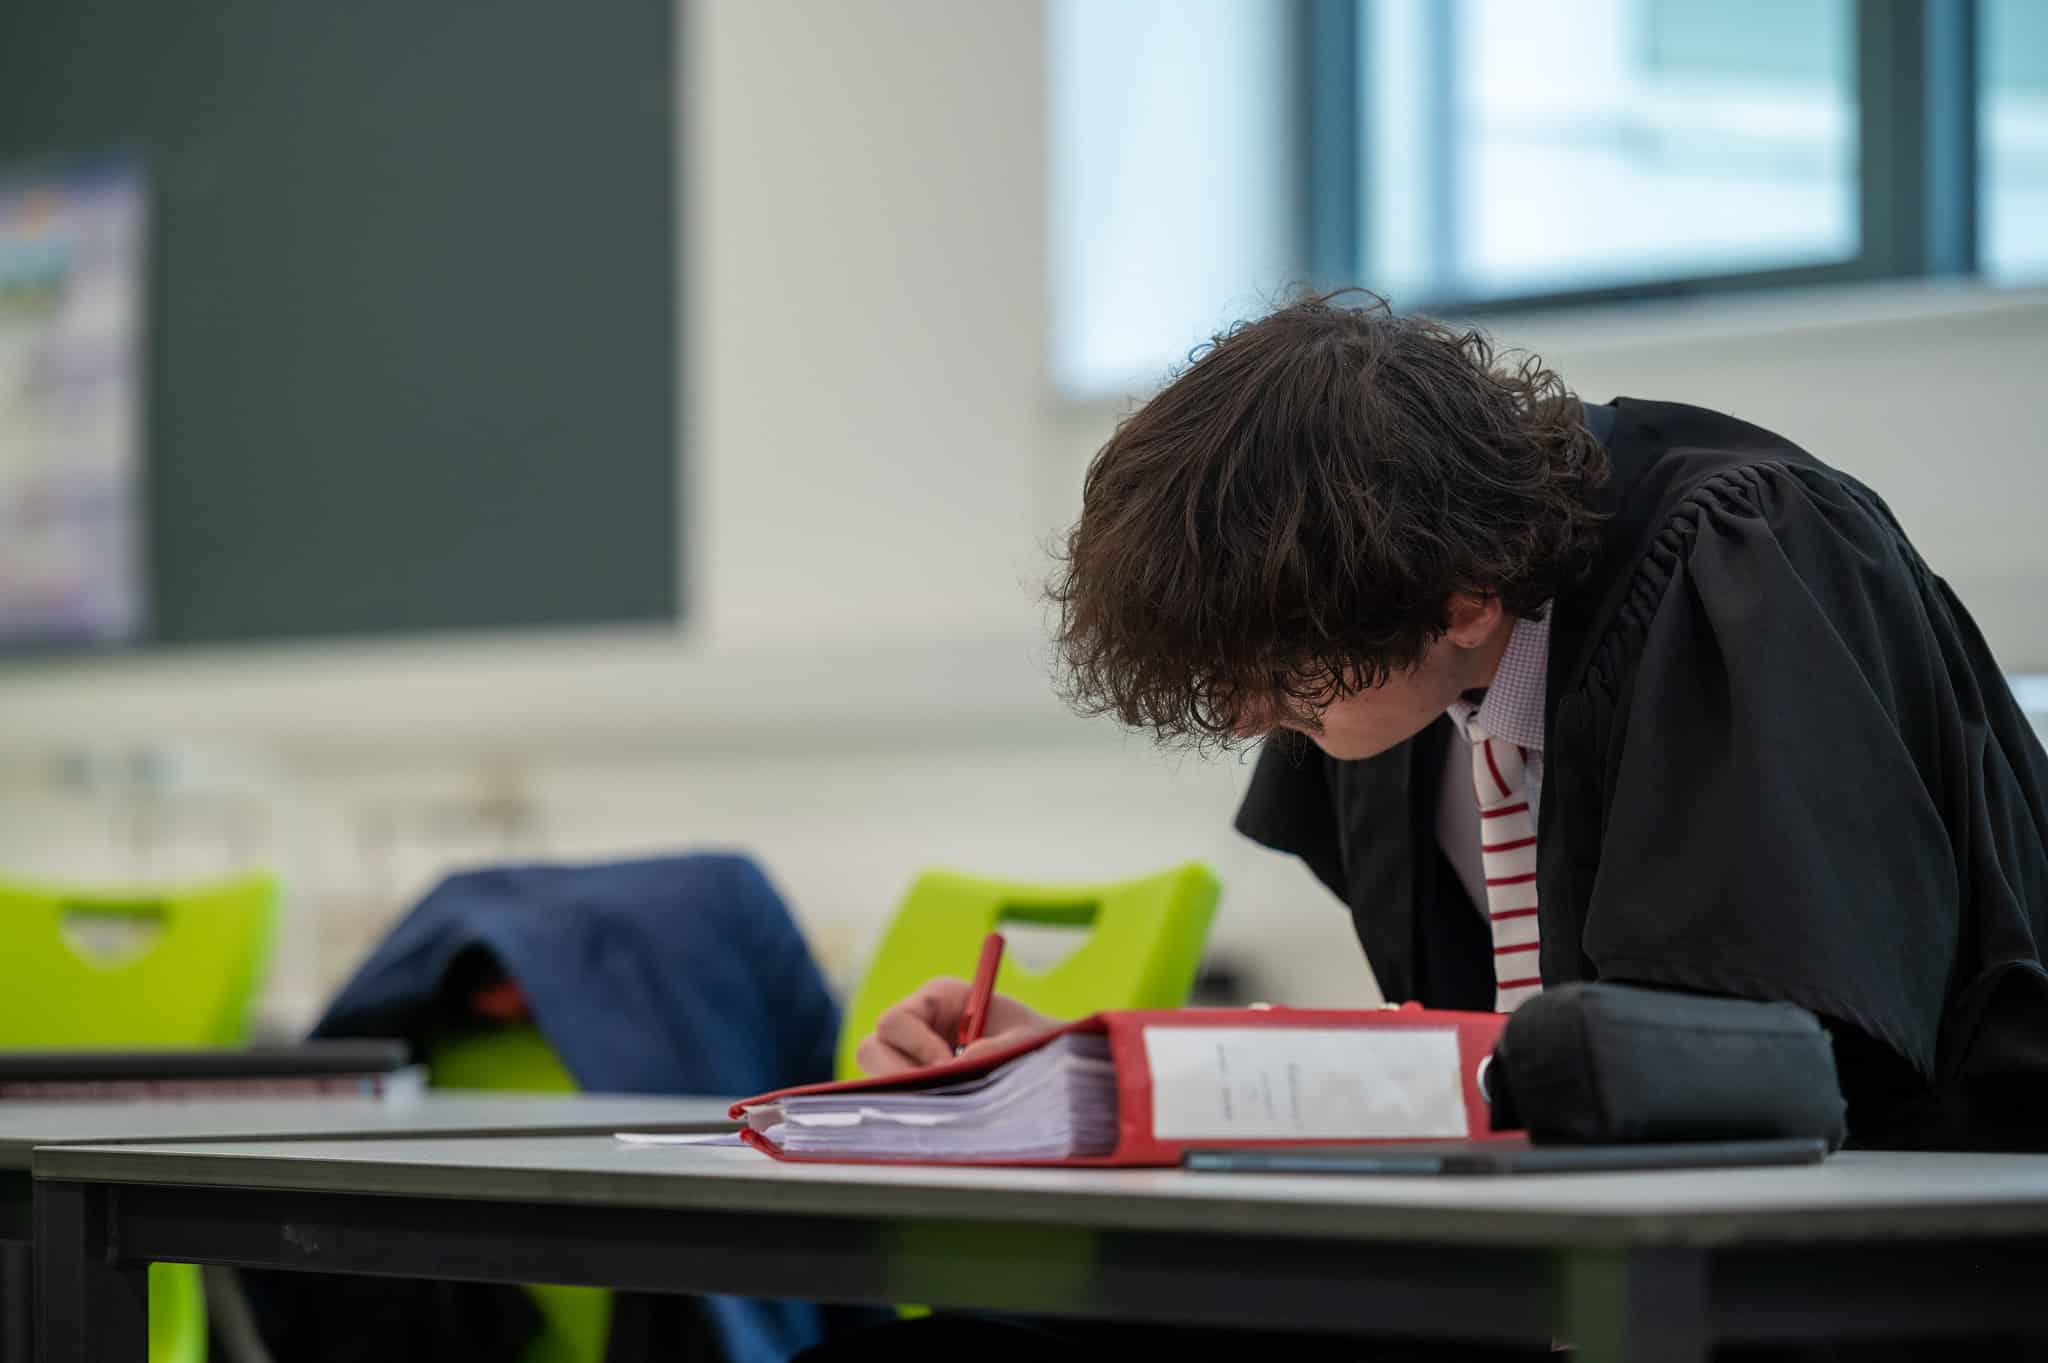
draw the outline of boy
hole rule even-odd
[[[1771,432],[1698,407],[1625,399],[1585,405],[1533,359],[1507,368],[1478,333],[1331,297],[1296,303],[1224,336],[1118,430],[1096,457],[1052,593],[1068,696],[1078,709],[1201,746],[1265,740],[1237,826],[1259,842],[1301,857],[1348,908],[1383,994],[1443,1008],[1513,1008],[1547,986],[1587,978],[1804,1005],[1833,1032],[1854,1141],[1862,1145],[2048,1148],[2048,759],[1963,606],[1925,564],[1876,494]],[[883,1017],[860,1058],[875,1073],[943,1058],[965,986],[937,980]],[[989,1018],[990,1038],[1043,1022],[1005,999]]]

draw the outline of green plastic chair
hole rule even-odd
[[[231,1047],[245,1042],[273,939],[280,897],[278,882],[269,874],[254,874],[207,886],[178,889],[81,890],[0,880],[0,1046],[19,1048]],[[149,1356],[153,1363],[204,1363],[208,1323],[199,1268],[192,1264],[153,1264],[149,1271]]]
[[[428,1058],[430,1081],[433,1087],[545,1093],[575,1093],[580,1088],[541,1033],[528,1023],[479,1027],[440,1042]],[[609,1290],[576,1286],[531,1284],[525,1287],[541,1317],[541,1329],[521,1356],[521,1363],[603,1363],[609,1340],[612,1296]]]
[[[938,869],[919,876],[884,936],[846,1012],[835,1066],[842,1079],[861,1074],[854,1053],[881,1013],[935,976],[971,977],[985,934],[1011,924],[1064,928],[1087,934],[1070,953],[1040,972],[1007,953],[997,976],[997,990],[1048,1016],[1069,1020],[1103,1009],[1176,1008],[1188,1002],[1220,893],[1220,882],[1206,866],[1193,861],[1150,877],[1106,884],[1066,885],[1001,882]]]
[[[986,933],[1003,928],[1060,928],[1087,935],[1049,967],[1037,971],[1007,951],[997,974],[996,990],[1050,1017],[1069,1020],[1105,1009],[1164,1009],[1184,1006],[1192,991],[1221,889],[1218,878],[1203,864],[1191,862],[1153,876],[1108,884],[1066,885],[1001,882],[942,869],[921,874],[897,911],[844,1015],[835,1071],[842,1080],[862,1075],[855,1053],[882,1013],[935,976],[972,977]],[[918,1244],[920,1227],[908,1227],[898,1249],[944,1254],[945,1244]],[[923,1305],[901,1304],[898,1316],[911,1319],[930,1313]],[[1066,1267],[1085,1276],[1084,1251],[1077,1248]],[[1063,1256],[1050,1254],[1043,1269],[1054,1273]]]

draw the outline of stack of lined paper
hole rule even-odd
[[[794,1095],[749,1113],[752,1128],[789,1154],[836,1158],[928,1159],[950,1161],[986,1159],[1048,1159],[1107,1154],[1115,1147],[1117,1134],[1116,1078],[1105,1036],[1069,1033],[971,1080],[925,1089]]]

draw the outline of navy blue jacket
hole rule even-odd
[[[838,1009],[783,901],[753,861],[734,854],[696,854],[590,866],[514,866],[451,875],[399,924],[346,985],[314,1028],[313,1036],[399,1036],[427,1045],[464,1001],[448,997],[451,984],[477,978],[468,963],[485,957],[521,988],[537,1025],[582,1089],[589,1092],[732,1095],[832,1077]]]
[[[696,854],[592,866],[521,865],[451,875],[399,924],[350,980],[312,1031],[315,1037],[402,1037],[424,1053],[450,1027],[469,1024],[468,995],[477,984],[502,976],[516,983],[540,1029],[580,1087],[591,1092],[742,1095],[831,1077],[839,1017],[837,1006],[783,901],[754,863],[739,855]],[[735,1363],[779,1361],[821,1337],[821,1316],[811,1304],[710,1297],[697,1300],[708,1329]],[[303,1298],[269,1317],[289,1331],[296,1310],[309,1345],[333,1343]],[[473,1302],[462,1308],[472,1322],[488,1312]],[[408,1320],[401,1329],[420,1340],[421,1323]],[[520,1303],[498,1302],[515,1319]]]

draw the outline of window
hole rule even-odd
[[[1987,276],[2004,281],[2048,279],[2048,5],[2038,0],[1985,0],[1980,17],[1980,219],[1982,266]]]
[[[1086,396],[1151,383],[1222,323],[1257,312],[1289,284],[1366,284],[1405,308],[1496,309],[1981,270],[1998,281],[2048,277],[2048,0],[1082,0],[1051,0],[1054,372],[1063,391]]]
[[[1545,0],[1379,0],[1362,8],[1359,61],[1362,126],[1360,279],[1404,304],[1548,294],[1671,278],[1847,261],[1858,253],[1854,55],[1847,0]]]
[[[1256,312],[1298,273],[1298,172],[1292,160],[1294,27],[1289,6],[1270,0],[1055,0],[1049,5],[1052,137],[1052,288],[1054,380],[1068,393],[1090,393],[1154,381],[1166,366],[1233,318]]]

